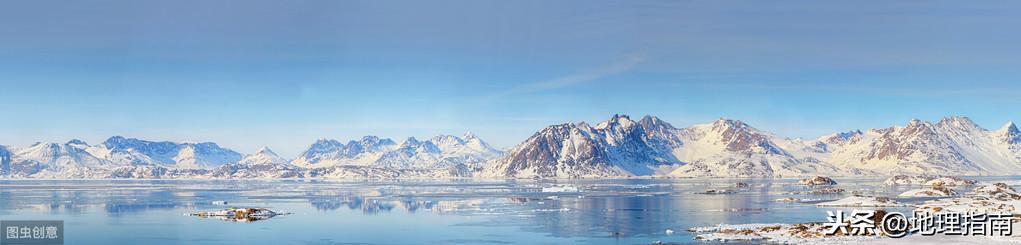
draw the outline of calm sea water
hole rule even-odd
[[[881,184],[882,179],[836,179],[847,194],[809,195],[811,188],[795,184],[798,180],[713,179],[651,180],[631,180],[528,181],[317,181],[299,180],[277,181],[205,180],[0,180],[0,220],[64,220],[66,244],[573,244],[648,244],[660,241],[667,243],[697,243],[687,228],[717,224],[818,222],[825,220],[825,209],[806,203],[778,203],[775,199],[791,197],[813,200],[835,200],[857,191],[864,194],[893,197],[911,187],[888,187]],[[185,215],[194,212],[219,210],[228,207],[263,207],[292,214],[251,222],[233,222]],[[712,188],[732,188],[736,182],[748,183],[750,187],[737,189],[737,194],[721,195],[693,194]],[[562,194],[542,193],[543,186],[573,184],[581,189],[580,193]],[[1018,178],[978,178],[984,181],[1003,181],[1015,185]],[[213,205],[217,201],[226,201],[229,205]],[[920,201],[916,199],[900,199],[905,202]],[[675,230],[675,234],[666,234],[667,229]]]

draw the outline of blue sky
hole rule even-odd
[[[490,1],[230,1],[187,0],[172,1],[0,1],[0,140],[0,144],[22,146],[38,141],[62,142],[75,137],[95,144],[112,135],[174,141],[211,141],[247,153],[267,145],[286,157],[293,157],[318,138],[353,139],[367,134],[401,139],[471,131],[498,146],[512,146],[546,125],[574,121],[601,121],[614,114],[656,115],[679,126],[712,121],[720,117],[741,119],[756,127],[789,137],[813,137],[832,132],[903,124],[912,118],[935,120],[946,115],[967,115],[986,128],[997,128],[1007,121],[1021,119],[1017,106],[1021,96],[1021,35],[1020,3],[1013,1],[958,2],[954,1]]]

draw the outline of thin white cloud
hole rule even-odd
[[[603,78],[622,73],[632,70],[640,64],[646,61],[646,56],[642,53],[634,53],[628,55],[623,59],[609,65],[568,75],[554,79],[525,84],[492,96],[491,99],[517,94],[523,94],[547,91],[586,83],[596,81]]]

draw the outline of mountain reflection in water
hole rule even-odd
[[[537,181],[359,181],[337,182],[326,181],[124,180],[111,181],[25,180],[0,180],[0,218],[57,219],[66,221],[71,235],[75,235],[74,226],[113,231],[137,237],[125,241],[150,242],[154,239],[167,239],[166,244],[187,243],[184,233],[201,238],[237,242],[237,238],[224,234],[206,234],[207,228],[247,234],[256,228],[265,231],[297,233],[297,237],[264,237],[254,236],[250,242],[307,243],[286,239],[313,238],[341,242],[376,242],[375,237],[393,240],[385,243],[455,243],[459,241],[526,243],[609,243],[694,242],[686,228],[719,224],[815,222],[825,220],[825,209],[809,204],[775,202],[786,197],[809,199],[836,199],[846,194],[813,195],[808,187],[795,184],[796,180],[740,180],[718,179],[638,180]],[[206,222],[181,215],[228,208],[214,203],[230,203],[230,207],[263,207],[293,213],[267,220],[260,218],[230,221],[261,221],[244,225],[233,222]],[[877,196],[893,196],[905,190],[882,185],[880,180],[838,180],[843,188]],[[693,194],[709,189],[732,188],[737,181],[749,183],[732,194],[710,195]],[[576,186],[581,190],[576,193],[543,193],[541,188],[564,184]],[[86,242],[107,243],[104,237],[79,234]],[[159,226],[174,229],[152,230],[146,228]],[[678,232],[666,235],[667,228]]]

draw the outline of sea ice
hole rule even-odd
[[[559,186],[543,187],[541,192],[552,193],[565,193],[580,192],[578,187],[573,185],[561,185]]]
[[[824,207],[895,207],[902,205],[894,200],[887,197],[878,197],[856,196],[853,196],[833,201],[818,203],[817,206]]]

